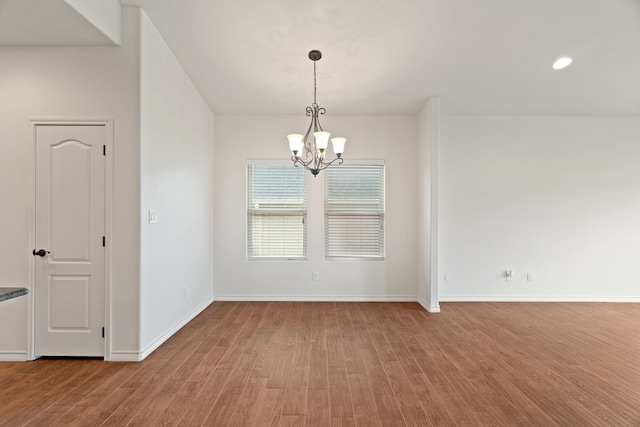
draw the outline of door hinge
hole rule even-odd
[[[106,247],[106,237],[104,236],[102,236],[102,246],[105,247]]]
[[[102,338],[105,338],[105,327],[102,327]]]
[[[103,156],[106,156],[106,145],[103,145]]]

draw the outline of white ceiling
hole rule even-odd
[[[440,96],[443,114],[538,115],[640,115],[640,0],[221,0],[120,0],[121,5],[141,5],[154,23],[214,112],[218,114],[302,114],[313,98],[313,66],[306,53],[313,49],[321,50],[324,56],[318,63],[318,103],[331,114],[416,114],[429,96]],[[566,55],[575,59],[569,68],[558,71],[550,69],[554,59]],[[23,2],[41,2],[54,0],[19,0]]]
[[[89,22],[63,0],[0,0],[0,46],[90,46],[113,45],[113,41]]]

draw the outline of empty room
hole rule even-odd
[[[640,3],[636,0],[350,0],[346,1],[172,0],[0,0],[0,426],[456,426],[640,426]]]

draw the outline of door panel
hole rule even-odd
[[[69,277],[63,276],[50,276],[49,281],[49,327],[51,331],[88,331],[90,328],[90,302],[89,298],[90,292],[90,277],[86,276],[73,276]]]
[[[43,249],[48,252],[42,257],[35,255],[35,356],[104,356],[104,341],[102,335],[105,301],[104,297],[105,255],[103,244],[105,213],[105,163],[103,151],[107,133],[105,125],[37,125],[36,130],[35,166],[36,170],[36,201],[35,250]]]
[[[51,223],[56,225],[50,229],[50,239],[52,257],[51,261],[87,262],[90,258],[91,246],[91,183],[92,179],[91,146],[76,140],[67,140],[49,147],[51,160],[50,177],[51,204],[50,209]]]

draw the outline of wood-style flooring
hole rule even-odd
[[[443,303],[441,314],[430,314],[414,303],[249,302],[216,302],[143,361],[136,363],[105,362],[100,360],[42,359],[31,362],[0,363],[0,426],[202,426],[452,426],[640,426],[640,304],[556,303]]]

